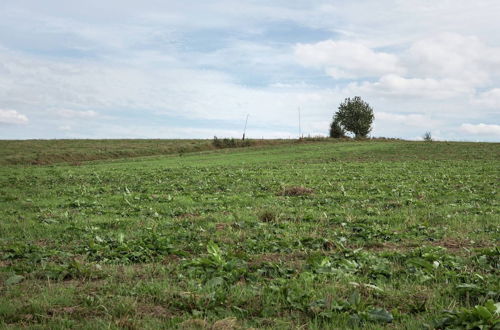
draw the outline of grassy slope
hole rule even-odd
[[[0,316],[0,324],[52,327],[60,326],[103,327],[214,327],[235,326],[268,328],[346,328],[354,318],[367,319],[374,307],[389,310],[395,318],[389,328],[418,328],[440,316],[442,310],[476,305],[489,298],[499,300],[498,257],[499,230],[498,181],[500,154],[499,144],[380,142],[350,142],[276,146],[262,149],[226,150],[201,154],[105,162],[75,166],[0,167]],[[313,189],[313,194],[301,196],[280,196],[283,189],[290,186],[301,186]],[[18,284],[8,284],[15,274],[25,277]],[[367,328],[385,327],[383,323],[367,321]],[[456,289],[467,283],[470,289]]]
[[[160,155],[165,155],[212,150],[215,149],[212,144],[212,140],[171,140],[131,139],[129,140],[0,140],[0,165],[45,165],[59,163],[69,163],[77,165],[84,161],[106,160],[113,159]],[[250,144],[256,146],[290,143],[290,140],[245,140]]]

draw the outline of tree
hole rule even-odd
[[[432,142],[433,140],[432,141],[432,136],[430,131],[427,131],[423,136],[423,140],[428,142]]]
[[[338,122],[344,129],[354,134],[356,138],[361,138],[366,137],[371,130],[374,117],[373,110],[368,103],[362,100],[360,96],[356,96],[352,99],[347,97],[340,105],[337,112],[334,117],[334,121]]]
[[[334,118],[330,126],[330,137],[335,138],[342,138],[346,136],[345,133],[345,131],[339,123],[339,122],[334,119],[336,118]]]

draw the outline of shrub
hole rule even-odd
[[[214,138],[212,142],[212,145],[216,148],[227,148],[246,147],[251,145],[251,144],[250,140],[237,140],[233,138],[228,138],[220,139],[216,137],[218,136],[214,136]]]
[[[430,131],[427,131],[423,136],[423,140],[429,142],[433,141],[432,140],[432,136]]]
[[[345,131],[337,120],[334,119],[331,124],[330,127],[330,131],[329,136],[332,138],[344,138],[346,135]]]

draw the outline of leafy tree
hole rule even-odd
[[[330,137],[335,138],[342,138],[346,136],[345,131],[339,123],[339,122],[334,119],[336,118],[334,118],[330,126]]]
[[[356,138],[361,138],[366,137],[371,130],[374,117],[373,110],[368,103],[362,100],[359,96],[355,96],[353,99],[347,98],[340,105],[336,114],[335,113],[334,121],[336,121],[346,130],[353,133]]]

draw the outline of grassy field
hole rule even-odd
[[[29,163],[35,152],[29,143],[2,141],[0,165],[0,328],[86,328],[277,329],[343,329],[347,328],[388,329],[456,328],[484,324],[483,329],[499,329],[500,273],[500,209],[499,204],[500,144],[429,142],[323,142],[221,150],[139,158],[40,166],[6,165]],[[81,145],[95,154],[91,141],[37,142],[48,150],[51,143],[62,143],[71,160],[73,153],[82,153]],[[133,143],[115,141],[117,151],[134,149]],[[102,140],[95,149],[107,148]]]
[[[11,140],[0,140],[0,165],[46,165],[58,163],[66,163],[77,165],[84,161],[105,160],[146,156],[181,154],[192,152],[206,151],[217,149],[210,140],[166,140],[130,139],[128,140]],[[293,143],[292,140],[248,140],[244,142],[250,146],[262,146],[280,144]]]

